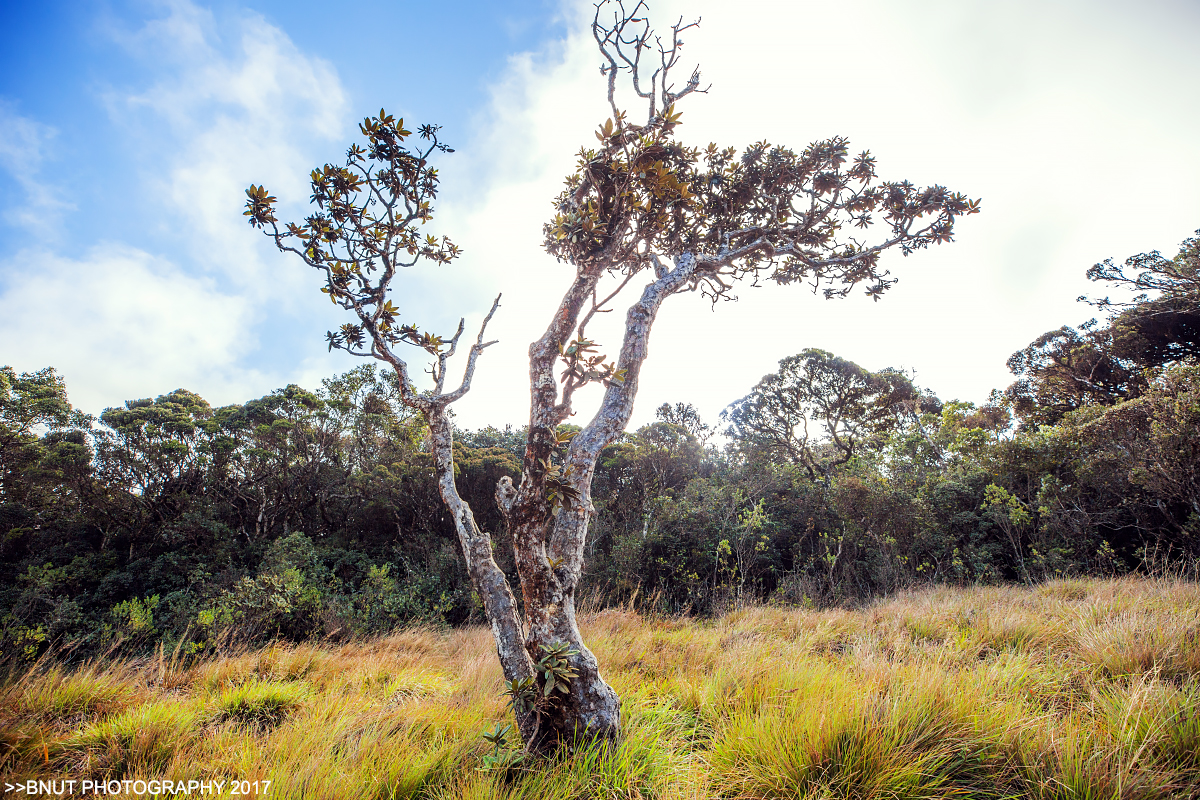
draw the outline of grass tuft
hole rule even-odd
[[[311,690],[302,682],[291,682],[281,683],[255,680],[224,691],[214,701],[216,712],[215,722],[230,720],[262,726],[272,726],[278,724],[292,712],[301,707],[311,695]]]
[[[194,708],[178,702],[152,701],[112,716],[106,720],[88,726],[60,744],[58,763],[74,773],[92,777],[120,779],[132,774],[152,774],[161,771],[198,733],[199,714]]]

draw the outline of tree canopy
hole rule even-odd
[[[891,369],[874,373],[826,351],[811,348],[781,361],[779,371],[763,378],[750,395],[734,403],[725,413],[731,436],[772,457],[781,458],[807,471],[810,477],[828,479],[835,470],[863,451],[880,448],[903,418],[936,409],[936,398],[925,397],[904,374]]]
[[[1090,280],[1109,283],[1118,290],[1131,289],[1139,294],[1127,300],[1078,298],[1109,314],[1104,324],[1092,319],[1077,329],[1067,326],[1043,334],[1009,359],[1008,366],[1019,379],[1005,391],[1017,414],[1029,424],[1055,424],[1069,412],[1090,404],[1111,405],[1146,394],[1158,369],[1200,358],[1200,238],[1185,239],[1174,259],[1165,259],[1157,250],[1133,256],[1117,267],[1109,258],[1086,271]]]

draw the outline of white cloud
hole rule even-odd
[[[232,357],[246,348],[248,315],[245,299],[222,293],[211,281],[186,275],[174,265],[138,249],[105,243],[78,260],[32,249],[15,254],[3,290],[4,315],[0,320],[0,340],[6,345],[0,361],[27,372],[52,364],[67,378],[72,403],[93,412],[130,398],[162,394],[179,386],[190,386],[219,374]]]
[[[702,27],[686,36],[685,69],[698,59],[713,91],[684,101],[681,138],[696,145],[713,141],[741,146],[763,138],[796,147],[839,133],[878,157],[882,176],[945,185],[983,199],[983,213],[963,220],[955,243],[886,262],[901,281],[883,301],[821,301],[797,287],[746,289],[739,302],[712,309],[697,297],[680,297],[665,306],[654,331],[634,424],[645,422],[662,401],[693,400],[710,421],[785,356],[815,345],[872,367],[906,366],[939,395],[980,401],[1012,380],[1004,365],[1008,355],[1045,330],[1086,319],[1091,311],[1073,300],[1089,288],[1082,274],[1093,262],[1158,248],[1168,253],[1200,223],[1200,156],[1193,144],[1200,123],[1200,53],[1183,32],[1197,15],[1185,5],[1159,4],[1145,9],[1078,1],[1047,5],[1030,2],[894,4],[877,0],[839,3],[763,2],[655,2],[652,16],[659,24],[702,15]],[[539,55],[515,57],[496,85],[477,140],[465,149],[502,166],[446,166],[448,196],[440,220],[467,248],[458,282],[437,302],[483,309],[489,292],[506,291],[506,302],[494,326],[503,341],[482,359],[474,397],[462,401],[459,416],[467,425],[523,420],[529,407],[524,348],[544,327],[567,280],[568,270],[540,253],[540,229],[576,152],[607,113],[594,45],[580,16],[571,39]],[[621,307],[595,332],[603,345],[616,349]]]
[[[123,37],[129,49],[149,56],[175,52],[178,67],[145,91],[110,96],[110,108],[115,119],[166,165],[147,174],[148,189],[166,200],[171,211],[187,221],[184,238],[201,265],[239,282],[241,290],[258,299],[278,295],[281,281],[293,291],[306,284],[294,276],[310,277],[281,260],[272,246],[243,220],[244,189],[251,183],[265,184],[283,200],[282,208],[300,214],[308,195],[307,174],[319,157],[340,154],[348,127],[346,95],[331,64],[300,52],[285,34],[256,15],[247,13],[228,24],[223,37],[210,13],[186,3],[175,3],[167,20],[151,22],[133,36]],[[148,140],[138,133],[149,118],[151,131],[162,131],[165,121],[167,134]]]
[[[0,99],[0,168],[9,173],[24,195],[10,198],[10,203],[3,213],[5,218],[11,225],[44,234],[52,231],[61,221],[63,213],[74,206],[63,199],[61,191],[47,183],[41,171],[51,141],[57,133],[53,128],[18,114],[10,103]]]
[[[156,255],[123,243],[98,243],[86,255],[30,250],[0,261],[0,328],[7,351],[0,359],[29,370],[52,364],[65,375],[75,403],[92,412],[134,396],[162,393],[183,384],[215,403],[240,401],[267,392],[329,360],[293,354],[280,365],[261,356],[292,328],[312,328],[306,317],[328,314],[310,271],[279,254],[242,216],[243,190],[251,183],[266,183],[279,197],[293,199],[282,208],[301,214],[309,190],[305,179],[312,164],[341,150],[347,111],[345,93],[332,66],[300,52],[283,33],[252,13],[223,19],[187,2],[173,2],[167,15],[134,31],[110,30],[113,39],[153,68],[154,84],[133,91],[109,89],[105,95],[112,115],[144,167],[139,195],[153,197],[144,225],[165,248]],[[0,157],[36,165],[47,130],[32,121],[18,119],[17,136],[6,136]],[[312,331],[312,345],[320,346],[319,332]]]

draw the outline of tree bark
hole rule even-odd
[[[584,301],[595,285],[595,279],[581,269],[544,336],[531,346],[531,426],[521,485],[514,492],[510,484],[499,487],[497,498],[511,498],[507,516],[513,539],[527,625],[525,644],[528,655],[536,661],[544,648],[565,641],[573,652],[569,660],[577,676],[569,682],[569,694],[560,698],[545,712],[534,747],[545,749],[586,739],[616,739],[619,735],[621,718],[620,699],[602,677],[596,657],[583,641],[576,620],[575,594],[582,568],[588,526],[592,513],[591,484],[602,449],[623,434],[633,410],[642,365],[648,354],[649,333],[662,302],[691,280],[697,260],[687,253],[644,288],[641,298],[629,308],[618,363],[624,379],[609,383],[599,411],[568,447],[564,473],[577,495],[556,509],[547,501],[545,462],[553,452],[555,428],[570,411],[560,403],[552,371],[555,357],[574,328]]]
[[[534,675],[534,665],[525,647],[521,621],[507,578],[494,560],[490,535],[479,528],[469,506],[459,495],[454,479],[452,424],[446,415],[444,405],[431,403],[424,409],[430,432],[431,446],[440,495],[452,516],[471,580],[479,595],[492,631],[499,659],[506,680],[518,680]],[[518,726],[525,738],[532,736],[537,723],[527,715],[518,714]]]
[[[519,680],[536,674],[535,663],[542,655],[542,647],[565,642],[575,652],[569,660],[579,676],[569,681],[569,696],[555,695],[549,709],[517,714],[518,728],[528,750],[545,752],[586,739],[617,737],[620,724],[620,702],[616,694],[601,678],[596,658],[583,642],[576,621],[573,595],[578,572],[568,581],[562,581],[546,560],[544,547],[535,546],[547,529],[549,520],[532,517],[532,524],[511,524],[518,567],[521,575],[528,631],[524,633],[521,619],[506,577],[493,558],[491,536],[478,528],[469,505],[459,496],[453,477],[452,425],[441,408],[434,406],[427,413],[440,495],[453,517],[471,579],[480,595],[493,635],[506,681]],[[497,491],[497,502],[510,520],[514,495],[510,479],[502,479]],[[540,558],[542,568],[530,568]],[[581,518],[586,535],[586,513]]]

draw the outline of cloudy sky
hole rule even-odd
[[[523,422],[528,412],[525,349],[548,320],[570,274],[539,248],[542,224],[577,151],[607,115],[586,2],[361,2],[347,6],[310,2],[0,2],[0,354],[0,362],[25,372],[53,365],[66,379],[72,401],[89,412],[183,386],[218,404],[246,401],[293,382],[309,387],[358,363],[348,355],[326,353],[322,332],[345,321],[318,290],[317,274],[276,252],[241,217],[244,187],[263,182],[281,201],[285,220],[304,216],[309,169],[340,158],[363,117],[383,107],[413,123],[436,122],[457,152],[444,158],[436,225],[466,250],[452,266],[413,270],[395,289],[395,304],[420,328],[451,332],[460,315],[476,325],[497,292],[505,295],[471,394],[456,409],[466,427]],[[656,324],[634,424],[647,421],[661,402],[691,401],[710,422],[788,354],[819,346],[873,369],[901,366],[941,397],[980,401],[1010,381],[1005,359],[1044,330],[1087,320],[1085,269],[1097,261],[1157,249],[1169,254],[1200,225],[1200,9],[1193,0],[990,2],[957,1],[729,2],[654,2],[652,20],[703,17],[686,41],[685,58],[700,64],[711,93],[684,101],[681,140],[741,146],[762,139],[795,147],[838,134],[876,155],[883,178],[943,184],[983,200],[983,213],[963,220],[955,243],[884,263],[901,282],[876,305],[860,295],[827,303],[800,287],[748,288],[714,310],[697,296],[673,297]],[[598,326],[590,331],[614,353],[618,331]]]

